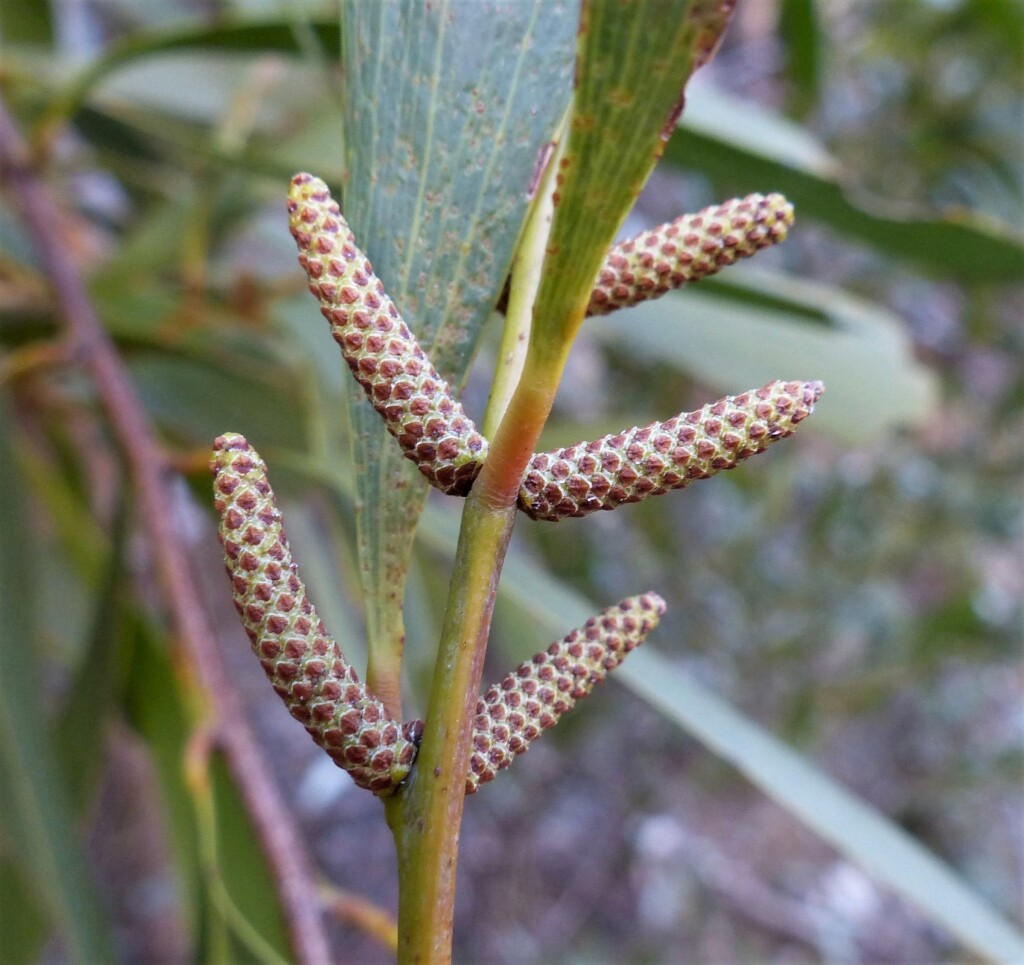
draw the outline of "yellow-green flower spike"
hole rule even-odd
[[[629,598],[589,619],[585,624],[520,666],[496,685],[490,687],[477,704],[466,793],[475,793],[481,784],[491,781],[548,728],[552,726],[644,640],[657,624],[665,609],[665,603],[657,594],[648,593]]]
[[[696,479],[702,479],[736,466],[739,462],[768,448],[775,441],[793,433],[798,424],[810,414],[823,391],[822,382],[772,382],[760,389],[726,397],[693,412],[684,413],[672,419],[534,456],[522,480],[518,506],[534,519],[553,521],[616,507],[687,486]]]
[[[293,560],[263,461],[243,436],[229,432],[215,440],[211,462],[220,538],[237,608],[253,648],[273,688],[319,746],[361,786],[383,797],[393,792],[409,774],[424,729],[421,720],[398,724],[361,682],[312,606]],[[653,592],[626,599],[606,609],[489,688],[477,704],[465,793],[475,793],[586,695],[655,629],[666,604]]]
[[[432,484],[447,494],[467,495],[486,456],[487,444],[417,342],[364,255],[323,180],[308,174],[297,174],[292,180],[288,200],[290,229],[299,249],[299,260],[308,275],[310,291],[314,294],[348,365],[406,455]]]
[[[389,718],[382,703],[369,692],[328,632],[308,598],[292,557],[263,461],[242,435],[229,433],[215,440],[211,462],[216,509],[220,517],[219,533],[236,606],[260,663],[276,692],[318,745],[361,786],[379,795],[389,794],[407,776],[417,751],[417,725],[402,725]]]
[[[754,194],[706,208],[694,215],[685,215],[617,245],[611,250],[599,275],[588,308],[588,315],[601,315],[657,297],[672,289],[714,274],[739,259],[752,256],[759,250],[784,240],[793,221],[793,207],[780,193]]]

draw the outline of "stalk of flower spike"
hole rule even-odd
[[[402,725],[389,718],[382,703],[371,694],[328,633],[307,595],[292,557],[263,461],[242,435],[228,433],[215,440],[211,462],[216,509],[220,517],[219,534],[237,608],[255,652],[274,689],[317,744],[361,786],[379,795],[389,794],[407,775],[416,755],[419,725]]]
[[[348,365],[405,453],[432,484],[447,494],[467,495],[486,456],[487,443],[417,342],[364,255],[323,180],[308,174],[298,174],[292,179],[288,200],[290,229],[299,249],[299,260],[308,275],[310,291],[314,294]]]
[[[554,521],[565,517],[586,515],[597,510],[608,510],[689,485],[693,480],[710,477],[767,448],[775,441],[791,434],[802,420],[810,415],[823,390],[822,382],[772,382],[760,389],[726,397],[693,412],[684,413],[672,419],[534,456],[523,478],[518,506],[534,519]]]
[[[780,193],[754,194],[706,208],[694,215],[685,215],[612,247],[600,272],[588,308],[588,315],[601,315],[657,297],[668,291],[712,275],[739,259],[752,256],[759,250],[784,241],[793,222],[793,207]]]
[[[629,598],[589,619],[585,624],[520,666],[496,685],[490,687],[477,704],[466,793],[475,793],[481,784],[491,781],[548,728],[552,726],[644,640],[657,624],[665,609],[664,601],[655,593],[648,593]]]

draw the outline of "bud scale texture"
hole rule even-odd
[[[768,195],[754,194],[706,208],[694,215],[685,215],[612,247],[599,274],[588,308],[588,315],[601,315],[657,297],[668,291],[712,275],[739,259],[752,256],[759,250],[783,241],[793,221],[793,207],[781,194],[773,193]]]
[[[211,463],[216,508],[220,517],[219,534],[237,608],[255,653],[276,692],[318,745],[361,786],[381,795],[389,794],[407,775],[415,757],[418,737],[416,725],[402,725],[388,717],[382,703],[369,692],[327,631],[308,597],[292,557],[263,461],[242,435],[229,433],[215,440]]]
[[[384,289],[323,181],[306,173],[293,177],[288,198],[290,229],[299,249],[299,260],[308,277],[310,290],[316,298],[348,365],[406,455],[434,486],[451,495],[467,495],[486,456],[488,445],[418,343]]]
[[[824,388],[820,382],[772,382],[760,389],[726,397],[693,412],[684,413],[672,419],[550,452],[534,455],[524,475],[519,495],[519,507],[532,518],[552,521],[571,516],[582,516],[684,487],[696,479],[707,478],[765,449],[778,439],[788,436],[812,411]]]
[[[488,688],[477,704],[466,793],[472,794],[510,765],[515,756],[524,752],[543,730],[552,726],[612,670],[654,629],[665,609],[664,601],[655,593],[647,593],[629,598],[589,619],[584,625],[522,664],[499,683]]]

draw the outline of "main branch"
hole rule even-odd
[[[497,588],[516,513],[519,482],[551,408],[562,367],[558,359],[555,364],[541,364],[531,355],[483,466],[466,501],[446,614],[437,658],[423,742],[409,785],[388,803],[388,816],[396,841],[400,866],[399,961],[403,963],[450,963],[458,849],[474,715]]]

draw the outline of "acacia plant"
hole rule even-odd
[[[48,3],[7,0],[0,6],[5,55],[0,75],[0,596],[6,605],[0,631],[0,945],[12,962],[48,957],[54,931],[73,960],[332,961],[328,917],[359,927],[412,963],[449,960],[462,808],[612,672],[673,726],[698,740],[853,863],[941,926],[920,948],[948,948],[946,932],[989,961],[1024,961],[1024,939],[917,841],[657,652],[673,645],[659,620],[692,576],[660,572],[650,534],[643,582],[609,566],[605,605],[580,598],[556,572],[550,534],[595,533],[599,521],[576,519],[688,486],[734,466],[792,432],[817,404],[825,371],[830,394],[811,422],[857,444],[924,421],[938,392],[894,317],[835,288],[742,269],[676,292],[786,239],[795,215],[782,189],[808,214],[893,259],[969,282],[1005,281],[1020,270],[1008,232],[966,217],[912,221],[859,207],[843,190],[840,170],[778,118],[762,127],[706,88],[678,129],[688,77],[715,53],[733,4],[708,0],[351,0],[335,5],[304,4],[273,15],[205,11],[174,22],[170,4],[136,5],[108,48],[68,75]],[[398,851],[399,919],[334,884],[327,844],[316,840],[317,874],[301,791],[280,787],[294,760],[268,752],[277,723],[307,733],[360,789],[340,802],[358,819],[380,803]],[[606,371],[629,372],[651,355],[662,362],[650,388],[676,393],[675,369],[730,396],[635,429],[606,414],[635,406],[629,387],[606,377],[594,412],[566,364],[578,332],[611,346]],[[670,162],[697,169],[727,200],[615,243],[662,149]],[[628,727],[598,759],[610,789],[673,794],[680,776],[651,765],[649,742]],[[485,648],[519,620],[545,627],[533,658],[482,683]],[[759,503],[796,507],[808,490],[786,476],[785,459],[734,476]],[[242,688],[262,682],[229,605],[232,595],[260,666],[292,715],[254,722],[243,710]],[[743,555],[728,579],[756,619],[782,579]],[[540,438],[558,390],[575,407],[587,441],[557,447]],[[430,554],[454,563],[438,640],[429,639],[436,575],[409,564]],[[821,611],[799,654],[835,648],[815,581],[788,600]],[[142,922],[135,893],[159,867],[174,909]],[[828,957],[837,947],[810,899],[795,933]],[[338,598],[360,582],[366,648]],[[203,590],[205,568],[220,566],[212,532],[215,514],[230,581]],[[289,475],[329,501],[317,509],[287,499]],[[331,531],[332,559],[302,528],[314,518]],[[643,521],[692,497],[676,493],[634,512]],[[504,898],[516,872],[503,865],[487,889]],[[946,455],[965,473],[977,468],[963,441]],[[491,623],[503,568],[502,593],[520,606]],[[841,557],[843,542],[829,556],[808,545],[804,568]],[[807,82],[818,67],[795,58],[788,73]],[[867,917],[857,925],[869,957],[876,939]],[[565,759],[561,801],[578,796]],[[425,652],[434,660],[431,687],[419,672]],[[844,588],[864,572],[842,560]],[[86,5],[98,22],[119,4]],[[782,3],[786,20],[816,5]],[[995,465],[1006,455],[979,429]],[[279,487],[298,564],[271,483]],[[611,542],[595,558],[622,556]]]
[[[349,4],[343,25],[353,145],[370,135],[369,157],[390,157],[392,167],[365,171],[352,151],[342,213],[324,181],[308,173],[294,176],[288,196],[290,227],[312,292],[362,395],[353,406],[355,461],[373,518],[359,517],[364,545],[390,557],[389,567],[365,565],[367,597],[375,604],[369,626],[367,681],[363,683],[320,619],[298,574],[263,462],[244,437],[230,432],[217,439],[211,463],[222,545],[238,611],[268,678],[293,715],[355,783],[383,798],[400,859],[399,957],[403,961],[444,961],[450,958],[456,860],[464,797],[495,777],[651,633],[666,604],[651,591],[606,608],[478,695],[500,571],[517,514],[554,522],[662,494],[727,469],[789,434],[811,411],[823,388],[819,382],[776,381],[660,422],[550,452],[535,452],[574,338],[587,315],[611,312],[705,277],[786,237],[793,210],[781,195],[752,195],[685,216],[613,247],[614,237],[660,153],[683,106],[683,90],[690,73],[711,57],[730,18],[731,2],[582,4],[572,92],[564,117],[555,90],[541,124],[514,131],[516,103],[501,103],[495,90],[475,90],[473,112],[503,126],[472,135],[514,139],[521,173],[513,195],[532,195],[511,273],[505,346],[481,433],[456,397],[476,332],[458,315],[498,302],[508,259],[471,263],[481,254],[461,238],[452,276],[450,250],[432,250],[427,290],[403,312],[403,302],[422,282],[412,270],[433,217],[445,221],[443,238],[457,231],[461,199],[431,198],[435,144],[388,145],[389,122],[359,90],[364,72],[384,66],[391,36],[413,36],[425,51],[451,43],[459,24],[424,14],[422,23],[388,24],[390,10]],[[451,497],[465,497],[462,525],[426,721],[403,721],[400,679],[403,552],[427,487],[424,480]],[[379,277],[363,251],[385,227],[383,194],[395,166],[414,166],[417,237],[405,238],[399,288]],[[549,55],[538,33],[564,31],[573,22],[567,9],[509,32],[505,40],[527,74]],[[450,296],[432,331],[424,312],[434,286],[448,291],[480,273],[491,277],[467,304]],[[513,198],[492,199],[485,169],[476,202],[491,204],[494,217],[510,218]],[[537,12],[524,6],[503,28],[507,30]],[[409,460],[424,479],[411,480],[399,456]],[[417,130],[416,118],[404,117],[398,132]],[[368,401],[383,421],[366,415]]]

